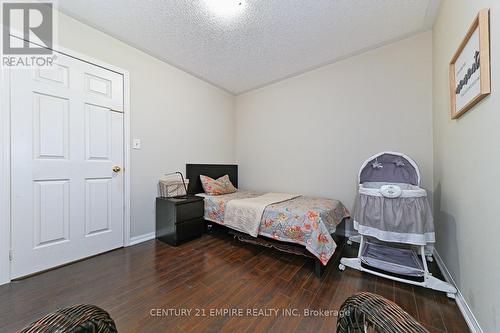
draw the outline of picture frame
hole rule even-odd
[[[489,8],[480,10],[452,58],[449,65],[449,79],[451,103],[451,118],[455,120],[469,110],[485,97],[491,93],[490,70],[490,49],[489,26]]]

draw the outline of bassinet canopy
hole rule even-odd
[[[382,152],[371,157],[364,162],[359,171],[358,180],[360,184],[367,182],[403,183],[419,186],[420,184],[420,173],[417,164],[408,156],[404,154],[396,152]]]

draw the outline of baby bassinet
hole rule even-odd
[[[359,185],[354,212],[354,227],[359,233],[360,246],[357,258],[342,258],[339,267],[343,271],[346,266],[398,281],[430,288],[446,292],[449,297],[454,297],[456,290],[453,286],[432,276],[428,270],[425,251],[425,246],[435,242],[434,226],[432,214],[427,198],[427,191],[420,187],[420,173],[417,165],[409,156],[395,152],[382,152],[371,157],[364,162],[360,169],[358,176]]]
[[[409,157],[403,154],[394,152],[384,152],[373,156],[366,160],[360,169],[358,177],[359,186],[354,214],[354,228],[361,234],[385,241],[417,245],[424,245],[435,242],[434,226],[432,213],[427,198],[426,190],[420,188],[420,174],[417,164]]]

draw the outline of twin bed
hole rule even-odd
[[[189,180],[188,194],[204,197],[205,211],[204,218],[208,221],[227,227],[233,235],[240,240],[275,248],[281,250],[316,258],[315,270],[317,275],[321,274],[321,265],[325,266],[333,255],[337,246],[332,236],[335,232],[338,225],[345,219],[349,217],[349,212],[340,201],[332,199],[297,195],[269,194],[254,191],[238,190],[234,193],[219,195],[205,195],[200,179],[201,174],[215,179],[227,174],[234,186],[238,189],[238,170],[236,165],[192,164],[186,164],[186,175]],[[262,209],[260,221],[253,231],[245,222],[245,214],[234,217],[234,211],[241,213],[243,204],[250,206],[263,201],[268,204],[260,205]]]

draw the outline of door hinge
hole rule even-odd
[[[9,261],[13,261],[13,251],[11,250],[9,250]]]

